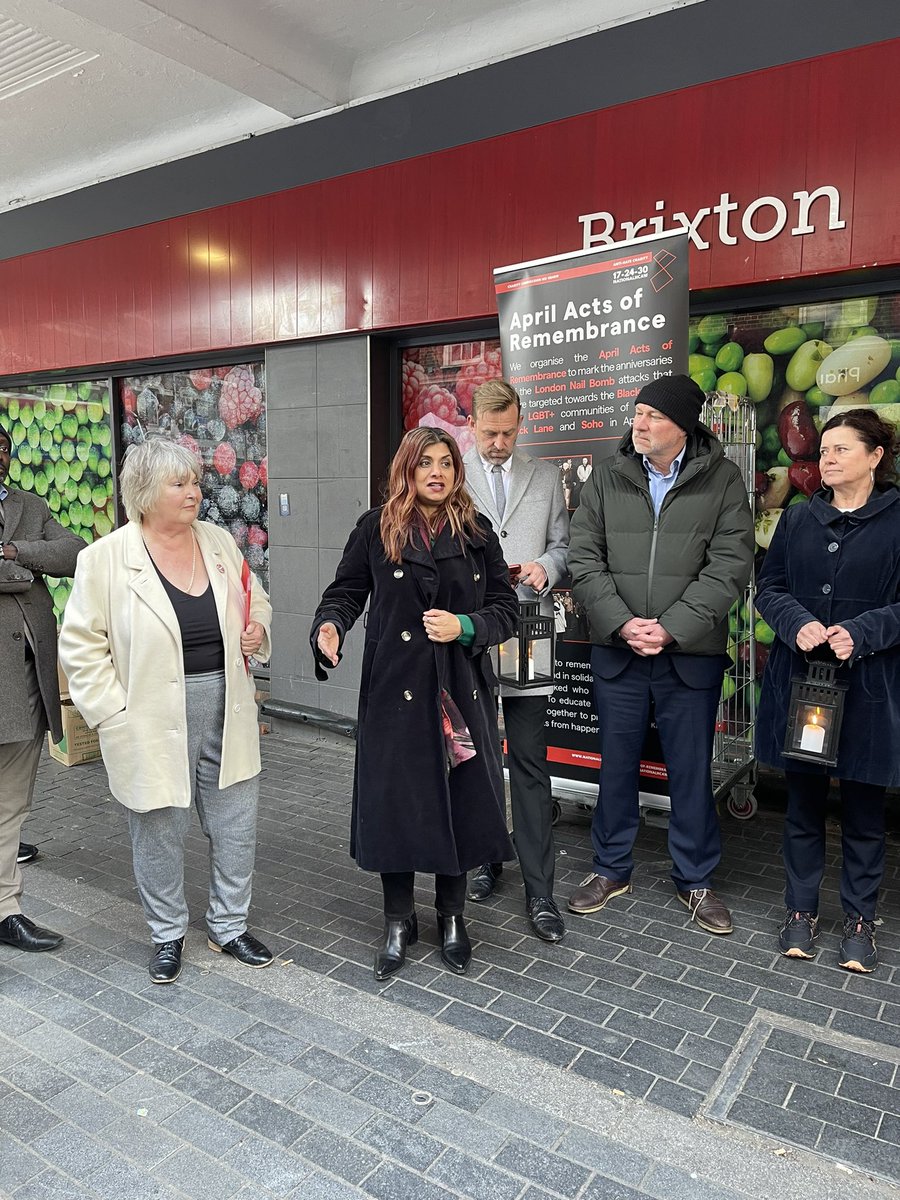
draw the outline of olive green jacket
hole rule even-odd
[[[698,655],[720,655],[727,649],[727,613],[750,579],[754,552],[753,523],[747,493],[738,468],[726,458],[721,444],[708,428],[700,424],[690,438],[679,475],[663,501],[659,517],[655,518],[644,461],[634,450],[629,429],[614,455],[595,465],[572,520],[569,553],[574,596],[587,610],[594,644],[624,646],[617,632],[631,617],[656,618],[675,640],[666,650]]]

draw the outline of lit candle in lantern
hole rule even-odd
[[[799,748],[803,751],[811,753],[822,753],[825,741],[826,727],[821,721],[821,714],[817,708],[816,711],[808,714],[809,720],[803,725]]]
[[[535,677],[535,665],[533,657],[533,647],[531,643],[529,643],[528,648],[527,662],[528,676],[529,681],[533,681]]]

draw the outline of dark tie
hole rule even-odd
[[[494,497],[497,511],[502,522],[506,504],[506,498],[503,477],[503,469],[501,465],[497,464],[492,467]]]

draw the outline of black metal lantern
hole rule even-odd
[[[784,757],[832,766],[837,764],[839,737],[843,716],[844,702],[849,683],[836,677],[841,663],[811,661],[806,675],[793,676],[784,751]]]
[[[540,601],[520,600],[517,633],[499,646],[499,663],[498,676],[501,684],[522,690],[546,687],[555,683],[555,625],[553,617],[541,615]]]

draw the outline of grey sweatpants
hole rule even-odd
[[[258,789],[258,776],[223,789],[218,788],[225,698],[224,671],[186,676],[186,700],[188,751],[195,804],[202,830],[209,841],[210,868],[209,901],[206,918],[210,939],[224,945],[246,931],[255,854]],[[147,812],[128,812],[135,880],[154,944],[180,939],[187,930],[189,916],[184,891],[184,840],[192,821],[191,808],[168,807]]]

